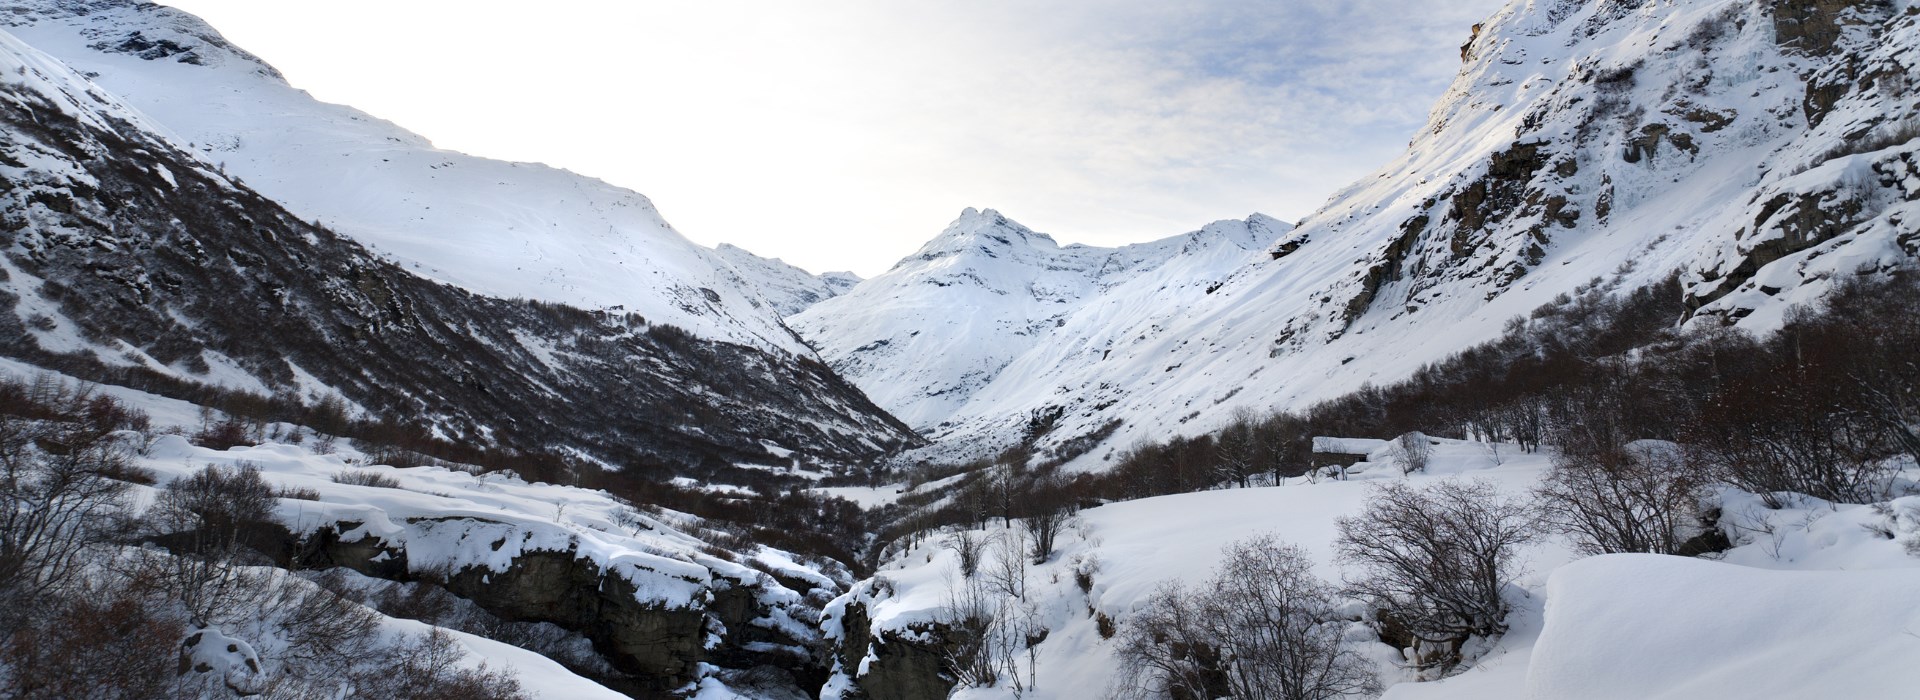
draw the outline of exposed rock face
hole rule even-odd
[[[639,603],[634,584],[621,577],[605,575],[597,566],[568,552],[540,552],[523,553],[504,573],[478,567],[457,571],[443,583],[447,590],[475,602],[493,614],[512,620],[549,622],[584,634],[616,668],[652,682],[653,690],[667,691],[693,679],[696,666],[702,659],[706,612],[698,609],[671,609]]]
[[[433,582],[503,619],[520,622],[548,622],[583,635],[612,666],[631,678],[616,679],[631,692],[661,695],[697,679],[702,662],[735,669],[779,667],[803,687],[817,688],[826,672],[806,653],[817,641],[795,638],[756,622],[773,614],[755,594],[757,587],[771,584],[715,577],[704,605],[684,609],[646,602],[635,581],[605,572],[594,562],[569,551],[536,550],[520,553],[503,572],[476,565],[445,574],[410,571],[406,549],[369,535],[342,542],[341,533],[359,529],[360,523],[345,522],[316,530],[300,540],[292,565],[302,568],[344,567],[380,579]]]
[[[846,636],[837,648],[838,659],[842,669],[858,669],[861,662],[870,652],[874,660],[866,666],[866,672],[854,678],[855,687],[870,700],[939,700],[947,697],[957,683],[945,670],[945,648],[960,641],[952,638],[954,632],[941,625],[929,624],[915,625],[905,634],[888,630],[874,636],[865,605],[857,602],[846,606],[843,620]]]
[[[1813,55],[1830,55],[1842,37],[1846,26],[1881,20],[1891,11],[1892,5],[1888,0],[1775,0],[1771,3],[1776,42],[1779,46]]]

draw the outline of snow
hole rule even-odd
[[[1649,555],[1610,555],[1579,561],[1555,572],[1547,585],[1546,625],[1533,653],[1525,691],[1532,697],[1571,700],[1630,697],[1647,699],[1787,697],[1906,698],[1920,682],[1920,670],[1911,663],[1920,651],[1920,603],[1911,592],[1920,589],[1920,569],[1860,571],[1767,571],[1722,563]],[[1622,601],[1622,591],[1632,591],[1631,601]]]
[[[490,670],[507,669],[520,681],[522,689],[534,700],[620,700],[627,696],[576,675],[557,662],[539,654],[505,643],[454,630],[446,630],[459,645],[468,651],[472,661],[485,663]],[[430,626],[409,620],[391,620],[387,624],[393,628],[410,631],[414,634],[424,634]]]
[[[545,483],[529,483],[506,473],[475,474],[443,467],[398,468],[368,463],[364,455],[343,446],[337,453],[320,455],[301,445],[274,443],[218,451],[194,446],[178,435],[160,434],[147,443],[135,463],[158,474],[161,484],[209,465],[251,465],[274,486],[318,491],[320,501],[280,499],[277,517],[297,534],[328,527],[339,529],[344,542],[374,536],[390,547],[404,550],[410,570],[423,574],[443,574],[473,567],[505,572],[515,556],[532,551],[568,552],[634,584],[636,601],[682,609],[705,604],[715,590],[734,587],[740,580],[755,585],[755,597],[772,612],[752,622],[805,640],[818,633],[799,623],[791,607],[802,604],[802,595],[767,579],[755,569],[703,553],[706,543],[682,530],[697,521],[633,510],[604,493]],[[465,648],[494,668],[511,668],[536,698],[619,697],[537,654],[470,635],[457,635]],[[834,582],[796,562],[791,554],[763,548],[751,556],[783,575],[833,587]],[[357,469],[397,480],[398,488],[335,483],[334,476]],[[137,407],[169,401],[103,386],[110,394],[130,396]],[[418,622],[389,621],[390,629],[427,629]],[[150,502],[157,487],[139,487],[142,501]]]
[[[1336,518],[1361,512],[1373,484],[1406,478],[1393,464],[1363,462],[1354,466],[1349,480],[1309,482],[1304,477],[1273,487],[1207,491],[1114,503],[1081,511],[1078,524],[1061,534],[1053,558],[1028,572],[1029,596],[1049,634],[1038,648],[1038,686],[1021,697],[1070,699],[1100,694],[1118,674],[1113,641],[1100,639],[1089,609],[1123,620],[1166,580],[1198,585],[1210,577],[1225,545],[1267,532],[1306,551],[1321,578],[1337,583],[1341,574],[1332,554]],[[838,639],[845,606],[857,602],[866,606],[874,630],[907,631],[913,624],[939,620],[959,578],[956,553],[942,547],[937,535],[919,546],[889,555],[875,576],[829,605],[825,635]],[[1429,471],[1410,477],[1418,485],[1446,478],[1483,478],[1512,495],[1527,492],[1547,466],[1547,455],[1523,453],[1507,445],[1510,455],[1497,464],[1483,444],[1443,440],[1434,447]],[[1551,542],[1525,552],[1533,572],[1521,580],[1522,587],[1538,591],[1546,582],[1547,573],[1575,556],[1564,543]],[[1083,594],[1073,581],[1072,567],[1087,560],[1099,561],[1091,593]],[[1009,688],[964,689],[956,698],[1013,698]],[[1369,646],[1369,655],[1384,657],[1395,652],[1377,643]],[[850,680],[841,676],[828,687],[846,688]],[[985,535],[1004,536],[997,526]],[[1377,440],[1354,440],[1363,444],[1385,444]],[[1389,668],[1389,681],[1402,678]],[[1508,670],[1509,681],[1522,677]]]
[[[812,493],[823,496],[842,498],[853,502],[863,509],[871,510],[895,502],[906,490],[906,484],[897,484],[875,487],[829,487],[810,489]]]
[[[649,322],[676,325],[699,336],[809,356],[813,353],[782,325],[779,313],[757,291],[763,281],[777,288],[788,278],[754,279],[762,271],[734,265],[730,257],[691,242],[671,227],[646,197],[598,180],[539,164],[496,161],[435,148],[425,138],[349,107],[323,103],[291,85],[262,61],[229,43],[197,17],[172,8],[124,0],[99,1],[82,10],[57,0],[21,0],[0,22],[0,27],[91,77],[97,85],[72,86],[77,94],[106,89],[146,116],[129,119],[148,126],[301,216],[361,241],[417,274],[492,296],[522,297],[639,314]],[[168,57],[153,60],[105,49],[136,30],[150,41],[169,40],[191,49],[199,64]]]
[[[1222,221],[1185,235],[1120,248],[1062,245],[991,210],[967,209],[945,232],[880,276],[789,319],[796,330],[818,346],[824,358],[883,407],[917,429],[939,432],[951,426],[948,417],[962,409],[1024,419],[1037,389],[1024,367],[1069,356],[1082,360],[1097,359],[1123,339],[1084,337],[1082,327],[1109,316],[1136,316],[1142,307],[1174,305],[1199,299],[1230,270],[1256,256],[1291,226],[1257,213],[1245,221]],[[991,408],[975,406],[1001,386],[1017,396]]]
[[[819,302],[846,292],[858,284],[862,279],[850,272],[831,272],[815,275],[776,258],[765,258],[733,245],[722,243],[714,249],[717,256],[744,278],[754,281],[759,291],[778,316],[785,317],[792,316]]]
[[[1778,326],[1789,308],[1815,300],[1863,264],[1881,269],[1915,263],[1911,237],[1920,221],[1920,172],[1913,140],[1821,162],[1920,117],[1920,91],[1881,89],[1859,80],[1816,126],[1805,115],[1808,79],[1827,75],[1920,74],[1920,26],[1900,1],[1877,41],[1855,25],[1834,58],[1810,56],[1777,47],[1769,4],[1725,0],[1625,3],[1515,0],[1482,27],[1453,86],[1401,157],[1335,194],[1325,206],[1231,256],[1229,247],[1169,258],[1167,277],[1149,265],[1103,277],[1077,255],[993,212],[968,211],[924,248],[850,293],[798,314],[791,322],[835,366],[883,406],[939,442],[917,457],[955,461],[989,455],[1019,439],[1035,411],[1060,410],[1063,416],[1038,445],[1043,453],[1119,419],[1120,428],[1070,466],[1097,472],[1125,445],[1216,430],[1241,409],[1301,408],[1372,383],[1390,383],[1467,346],[1497,337],[1507,321],[1598,277],[1635,289],[1680,271],[1689,294],[1727,294],[1704,305],[1696,324],[1732,322],[1756,332]],[[1461,227],[1462,196],[1488,177],[1494,156],[1536,143],[1544,163],[1515,183],[1515,205],[1498,207],[1479,227]],[[1792,202],[1815,197],[1820,211],[1847,212],[1831,231],[1798,231]],[[1653,153],[1629,161],[1630,142],[1655,124],[1670,130]],[[1757,246],[1806,234],[1826,239],[1777,259]],[[1522,203],[1557,198],[1577,218],[1554,220]],[[1370,302],[1346,311],[1376,278]],[[1400,251],[1393,273],[1372,271]],[[1750,266],[1755,277],[1737,285],[1726,283]]]
[[[1411,682],[1409,673],[1392,665],[1398,652],[1374,641],[1356,650],[1379,661],[1388,700],[1446,700],[1495,697],[1576,698],[1905,697],[1892,689],[1911,687],[1920,608],[1908,593],[1920,584],[1920,558],[1907,553],[1920,544],[1920,496],[1902,497],[1882,506],[1835,504],[1803,498],[1777,511],[1761,508],[1759,497],[1728,489],[1712,495],[1727,515],[1722,524],[1736,545],[1717,562],[1668,556],[1614,555],[1585,559],[1557,536],[1521,551],[1524,572],[1510,593],[1509,629],[1458,675],[1436,682]],[[1082,511],[1048,563],[1029,570],[1029,596],[1050,634],[1037,648],[1038,684],[1020,698],[1078,698],[1106,691],[1120,671],[1113,641],[1099,638],[1090,609],[1123,621],[1165,580],[1199,585],[1209,578],[1226,544],[1265,533],[1302,548],[1315,563],[1315,574],[1337,584],[1343,573],[1332,552],[1337,518],[1361,512],[1373,484],[1405,479],[1417,487],[1452,478],[1484,479],[1510,495],[1526,494],[1549,467],[1550,456],[1503,445],[1497,462],[1485,444],[1438,439],[1428,472],[1406,476],[1387,461],[1360,462],[1340,481],[1294,479],[1281,486],[1209,491],[1114,503]],[[876,630],[905,631],[915,623],[939,620],[959,579],[957,557],[935,537],[912,549],[889,554],[876,576],[830,605],[825,635],[838,639],[845,605],[865,604]],[[1071,579],[1073,566],[1089,560],[1099,561],[1090,594],[1082,594]],[[955,697],[982,699],[1016,697],[1006,685],[961,690]],[[833,698],[852,683],[843,670],[823,697]],[[1383,440],[1341,439],[1349,444],[1385,448]]]

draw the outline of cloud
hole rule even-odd
[[[988,206],[1067,240],[1114,244],[1171,235],[1257,210],[1293,219],[1400,152],[1452,76],[1470,25],[1496,10],[1501,0],[1150,1],[1146,0],[878,0],[651,2],[569,2],[540,6],[490,1],[254,3],[237,0],[176,0],[282,68],[296,84],[404,124],[450,147],[492,156],[547,161],[648,193],[681,231],[702,242],[727,241],[816,270],[850,267],[870,275],[910,252],[965,206]]]

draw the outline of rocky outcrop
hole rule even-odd
[[[642,697],[661,696],[698,679],[702,663],[732,669],[779,668],[803,688],[817,689],[826,672],[806,651],[817,643],[812,639],[796,639],[771,626],[756,623],[775,614],[755,592],[770,583],[715,576],[708,584],[707,597],[693,607],[675,607],[647,601],[641,583],[603,570],[597,563],[572,551],[532,550],[517,555],[504,571],[475,565],[452,571],[410,571],[406,550],[371,535],[352,537],[360,523],[340,523],[312,532],[300,540],[292,564],[300,568],[344,567],[380,579],[433,583],[502,619],[515,622],[547,622],[582,635],[623,678],[604,680]]]
[[[957,683],[946,670],[947,649],[964,641],[956,638],[957,632],[943,625],[928,623],[912,625],[905,631],[883,631],[876,635],[870,628],[871,622],[864,604],[853,602],[846,606],[842,623],[846,634],[835,651],[842,669],[860,669],[862,661],[870,655],[872,659],[853,680],[855,688],[869,700],[939,700],[947,697]]]
[[[454,573],[442,583],[447,590],[476,603],[489,612],[508,620],[548,622],[582,633],[615,668],[644,680],[655,690],[664,692],[694,679],[698,663],[704,659],[705,609],[675,609],[641,602],[635,584],[619,576],[609,576],[591,561],[575,557],[572,552],[534,551],[516,558],[508,569],[500,573],[484,567],[470,567]]]
[[[1893,6],[1888,0],[1774,0],[1772,5],[1776,43],[1781,47],[1800,51],[1810,55],[1821,56],[1833,53],[1847,25],[1883,19]]]

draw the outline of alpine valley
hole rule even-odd
[[[462,155],[362,111],[316,100],[193,14],[140,0],[9,0],[0,10],[0,477],[0,698],[1090,698],[1907,698],[1920,683],[1920,606],[1920,321],[1920,7],[1911,0],[1516,0],[1461,35],[1459,74],[1403,153],[1292,223],[1247,211],[1158,240],[1112,248],[1060,243],[991,208],[969,208],[912,254],[868,280],[687,240],[641,194],[561,169]]]

